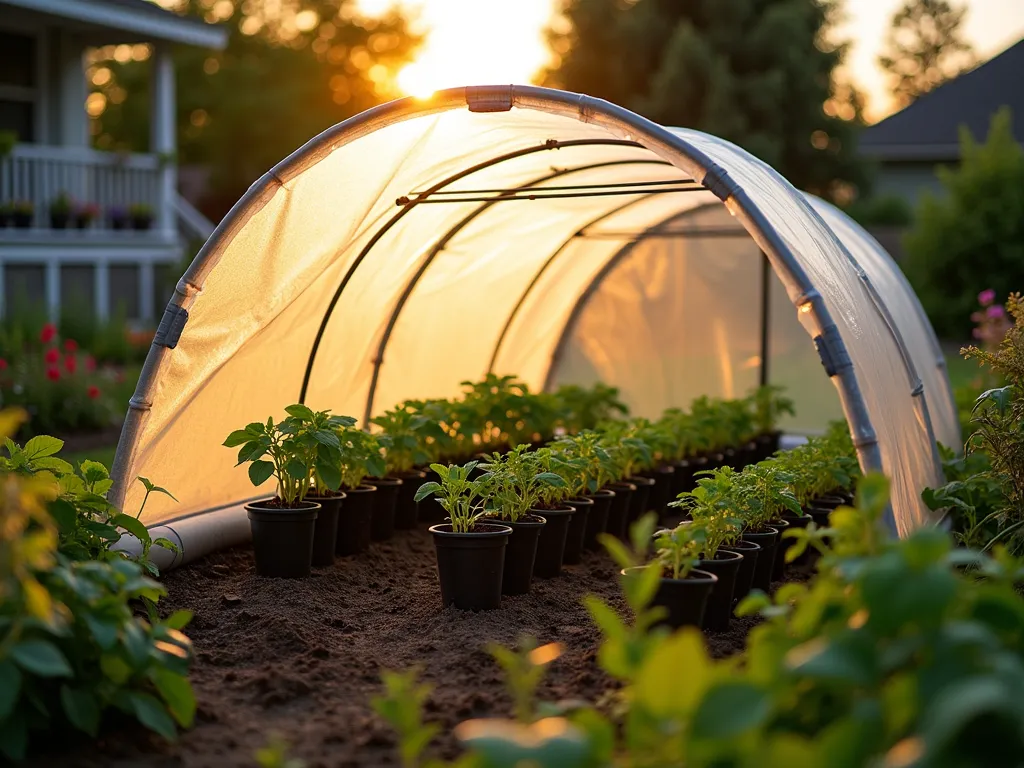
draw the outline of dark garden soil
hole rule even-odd
[[[475,614],[440,608],[433,542],[423,526],[417,531],[399,533],[392,541],[375,544],[367,554],[338,560],[333,568],[322,569],[306,580],[263,579],[255,575],[252,553],[247,547],[218,553],[165,575],[169,596],[160,603],[162,611],[190,608],[196,615],[186,631],[195,643],[196,659],[192,679],[198,701],[196,726],[171,746],[136,729],[110,731],[100,742],[37,756],[31,763],[36,766],[207,766],[221,768],[255,765],[253,754],[276,733],[291,745],[290,755],[304,759],[310,767],[399,766],[393,733],[371,710],[370,699],[380,692],[380,670],[423,666],[423,679],[435,686],[427,705],[428,718],[443,725],[434,755],[451,758],[459,753],[450,729],[467,718],[510,715],[510,698],[505,694],[500,670],[484,648],[490,642],[514,645],[521,634],[564,645],[564,654],[550,666],[541,698],[597,700],[614,683],[597,668],[596,653],[600,637],[580,601],[586,593],[596,594],[625,612],[611,560],[605,554],[590,553],[579,566],[567,567],[560,578],[535,581],[531,595],[504,598],[500,610]],[[707,635],[712,654],[725,657],[742,649],[746,634],[757,619],[734,619],[731,632]]]

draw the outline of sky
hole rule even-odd
[[[406,10],[416,12],[428,38],[418,59],[399,75],[399,86],[408,93],[424,96],[439,88],[461,85],[529,82],[536,71],[547,63],[551,55],[544,41],[543,30],[550,23],[558,0],[358,0],[361,11],[373,16],[395,2]],[[883,74],[874,63],[893,12],[901,5],[900,0],[845,0],[846,21],[838,33],[854,43],[847,63],[855,81],[868,96],[868,119],[878,119],[892,110]],[[981,58],[986,59],[1024,37],[1024,0],[970,0],[965,32]]]

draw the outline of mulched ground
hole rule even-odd
[[[490,641],[513,646],[522,634],[532,634],[542,643],[560,641],[566,650],[551,666],[540,694],[546,699],[580,698],[595,701],[612,683],[599,669],[595,658],[600,637],[580,601],[585,594],[596,594],[625,612],[611,560],[602,553],[589,553],[581,565],[568,567],[559,579],[535,580],[532,594],[504,599],[499,611],[474,614],[441,608],[431,536],[423,529],[402,533],[359,557],[339,559],[333,568],[317,570],[309,580],[262,579],[255,574],[251,550],[243,548],[218,553],[165,575],[169,596],[161,602],[162,610],[191,609],[196,616],[186,631],[193,640],[197,657],[192,679],[199,703],[196,726],[171,746],[136,729],[111,732],[98,743],[38,756],[33,766],[100,766],[215,767],[254,766],[253,754],[275,733],[291,744],[290,753],[312,767],[399,766],[392,730],[371,711],[370,699],[380,692],[380,670],[423,666],[423,678],[435,686],[427,706],[429,718],[443,726],[434,754],[450,759],[459,753],[450,729],[467,718],[509,715],[510,707],[499,668],[484,648]],[[707,636],[712,653],[720,657],[742,650],[746,634],[757,619],[734,619],[731,632]]]

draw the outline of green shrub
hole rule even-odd
[[[910,225],[913,221],[913,213],[909,204],[903,198],[892,195],[879,195],[857,200],[844,209],[848,215],[864,227],[901,227]]]
[[[915,226],[905,238],[906,271],[939,336],[950,338],[966,338],[971,328],[969,320],[979,293],[991,288],[1001,297],[1021,288],[1024,277],[1024,150],[1017,143],[1012,133],[1010,112],[1005,107],[993,118],[988,138],[984,144],[977,145],[966,130],[961,131],[962,162],[958,170],[939,170],[945,196],[940,198],[925,195],[916,214]]]

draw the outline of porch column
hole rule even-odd
[[[154,263],[147,258],[140,263],[139,276],[139,319],[147,323],[152,322],[154,318]]]
[[[57,322],[60,316],[61,294],[60,265],[59,261],[55,258],[50,257],[46,262],[45,269],[45,290],[48,315],[51,322]]]
[[[109,285],[109,263],[104,257],[96,262],[94,272],[94,292],[96,316],[98,320],[103,321],[107,320],[110,314]]]
[[[151,145],[151,151],[162,159],[158,176],[154,211],[156,228],[166,237],[172,237],[175,229],[174,203],[176,192],[176,108],[175,75],[170,45],[158,42],[154,47],[152,62]]]

